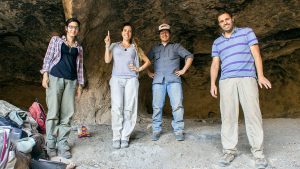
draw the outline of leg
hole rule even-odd
[[[113,137],[113,141],[120,141],[121,139],[121,132],[123,128],[122,126],[123,120],[123,115],[124,103],[123,105],[124,97],[124,85],[125,79],[121,79],[114,77],[112,77],[110,81],[111,97],[111,107],[112,123]]]
[[[58,133],[58,148],[62,156],[66,158],[70,158],[72,156],[69,152],[70,148],[67,141],[67,138],[68,140],[71,129],[71,119],[75,111],[75,95],[77,80],[68,80],[64,79],[64,89],[61,104],[60,124],[59,126]]]
[[[47,148],[50,149],[55,149],[56,147],[56,140],[59,120],[60,108],[63,90],[63,79],[55,77],[49,75],[49,87],[46,91],[46,99],[48,110],[46,122],[46,136]]]
[[[256,79],[252,78],[241,78],[239,82],[239,94],[242,107],[244,112],[246,128],[248,139],[251,146],[251,150],[255,158],[264,158],[263,151],[263,135],[262,118],[260,109],[259,104],[259,97],[257,84]]]
[[[238,124],[239,108],[239,104],[237,87],[236,78],[228,78],[230,79],[221,80],[220,83],[220,105],[222,122],[221,131],[221,139],[223,147],[223,152],[225,153],[236,154],[237,148],[236,150],[236,146],[238,141]]]
[[[124,114],[123,129],[121,133],[121,140],[127,141],[128,143],[129,139],[129,138],[135,126],[137,117],[138,105],[138,94],[139,82],[137,78],[132,78],[127,80],[125,87],[124,107]]]
[[[152,88],[153,92],[153,100],[152,104],[153,108],[152,125],[153,132],[161,132],[162,128],[162,113],[165,102],[166,90],[166,84],[164,83],[160,84],[153,84]]]
[[[184,110],[182,102],[183,100],[183,93],[181,83],[168,83],[167,86],[167,90],[170,101],[172,108],[172,112],[173,116],[172,125],[173,128],[175,133],[181,133],[182,135],[184,128],[184,119],[183,121]]]

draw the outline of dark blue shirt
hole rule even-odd
[[[72,48],[68,47],[65,43],[62,43],[61,48],[61,58],[59,62],[51,69],[50,74],[53,76],[70,80],[74,80],[77,79],[76,66],[76,61],[78,53],[78,49],[76,48]]]
[[[176,77],[175,71],[180,70],[180,58],[193,58],[193,55],[178,43],[172,43],[170,42],[165,46],[162,44],[155,45],[149,52],[147,56],[151,60],[154,65],[154,69],[155,75],[153,79],[153,84],[158,83],[162,83],[163,81],[168,83],[175,82],[181,83],[181,78],[177,76]]]

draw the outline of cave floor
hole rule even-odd
[[[176,141],[171,128],[170,119],[164,119],[163,128],[164,132],[159,140],[155,142],[151,141],[151,117],[139,117],[134,133],[132,135],[129,148],[116,150],[112,148],[112,133],[110,125],[98,125],[88,126],[92,134],[91,138],[77,138],[77,132],[73,131],[70,138],[70,143],[72,146],[72,161],[76,163],[78,169],[216,169],[220,168],[217,163],[221,154],[220,129],[220,123],[212,120],[195,120],[191,119],[185,120],[185,141],[181,142]],[[264,119],[265,143],[264,141],[265,154],[269,162],[268,169],[279,169],[286,168],[293,169],[300,168],[300,119]],[[250,169],[254,168],[254,160],[251,153],[246,133],[244,123],[239,123],[239,141],[238,146],[239,154],[230,166],[224,168],[228,169]]]

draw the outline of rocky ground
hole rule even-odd
[[[107,125],[88,126],[93,136],[89,138],[77,138],[76,131],[72,132],[70,142],[73,146],[72,152],[73,156],[72,160],[76,163],[79,169],[173,169],[219,169],[217,162],[221,154],[220,129],[220,122],[213,120],[186,120],[186,140],[183,142],[176,141],[172,132],[169,119],[164,119],[163,128],[164,132],[160,140],[156,142],[151,141],[151,121],[150,117],[140,117],[134,132],[131,138],[130,147],[125,149],[116,150],[112,148],[111,143],[112,135],[111,126]],[[265,155],[267,156],[269,163],[268,169],[284,169],[282,168],[296,169],[300,168],[300,134],[299,130],[300,126],[300,119],[264,119],[265,143]],[[247,139],[243,122],[239,124],[240,129],[238,149],[239,149],[239,155],[234,161],[231,166],[226,167],[226,169],[250,169],[254,168],[254,162]]]

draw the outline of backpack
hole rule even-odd
[[[44,109],[42,105],[36,101],[34,102],[33,103],[29,109],[29,111],[34,120],[37,122],[38,126],[38,130],[41,134],[45,134],[46,132],[46,124],[45,126],[46,119],[46,115]]]
[[[7,164],[9,159],[9,155],[11,150],[11,144],[9,136],[11,131],[11,128],[6,126],[1,126],[0,129],[0,167],[1,169],[5,168]]]

